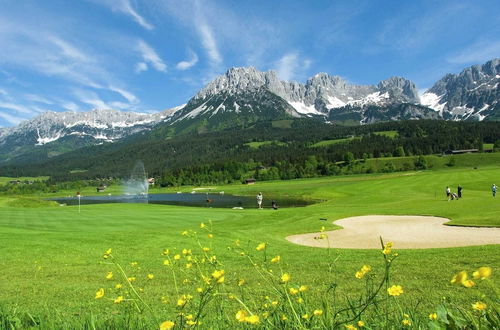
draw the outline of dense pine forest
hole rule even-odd
[[[455,150],[476,149],[481,152],[486,144],[488,150],[500,147],[500,123],[492,122],[410,121],[380,123],[361,126],[341,126],[306,120],[285,120],[270,122],[261,122],[251,128],[210,133],[187,135],[167,138],[163,128],[131,137],[121,143],[82,148],[41,163],[11,164],[0,169],[4,176],[50,176],[52,183],[82,180],[110,180],[125,179],[137,160],[143,161],[149,176],[155,177],[159,185],[193,185],[241,182],[248,178],[259,180],[289,179],[330,175],[358,173],[386,172],[424,168],[428,166],[423,155],[442,154]],[[373,159],[385,159],[382,165],[374,165]],[[403,162],[393,157],[412,156]]]

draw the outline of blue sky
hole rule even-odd
[[[347,0],[343,1],[301,0],[282,1],[258,0],[175,0],[0,0],[0,127],[12,126],[46,111],[86,111],[96,108],[111,108],[128,111],[149,112],[161,111],[184,103],[209,81],[232,66],[254,66],[260,70],[276,70],[282,79],[302,82],[319,71],[341,76],[353,84],[374,84],[393,75],[403,76],[415,82],[420,90],[428,88],[446,73],[458,73],[464,68],[500,56],[500,0],[445,1]]]

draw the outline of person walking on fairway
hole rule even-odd
[[[496,197],[497,186],[494,184],[493,184],[492,188],[491,188],[493,196],[494,197]]]
[[[459,198],[463,197],[462,196],[462,189],[461,185],[458,185],[457,190],[458,199]]]
[[[261,192],[259,192],[257,196],[257,200],[258,208],[261,209],[262,209],[263,196]]]
[[[448,199],[449,200],[450,200],[451,194],[451,190],[448,185],[446,188],[446,195]]]

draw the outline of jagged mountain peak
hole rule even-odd
[[[500,58],[496,58],[481,65],[474,65],[466,68],[457,74],[447,74],[422,95],[422,104],[430,107],[444,114],[449,118],[457,120],[466,120],[471,119],[478,120],[482,120],[488,117],[493,118],[499,118],[500,106],[499,102],[500,96]]]

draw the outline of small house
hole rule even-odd
[[[249,185],[250,184],[254,184],[256,183],[256,179],[252,178],[248,178],[247,180],[246,178],[244,183]]]

